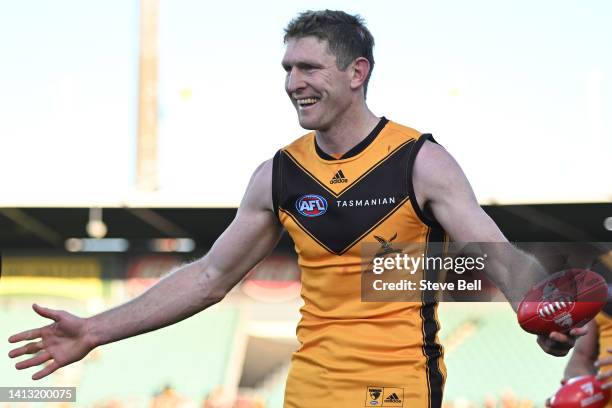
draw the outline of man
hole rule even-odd
[[[600,313],[591,321],[587,325],[588,332],[578,340],[566,367],[563,378],[562,383],[564,383],[571,378],[584,375],[597,375],[597,378],[604,383],[602,388],[612,388],[612,369],[609,368],[612,363],[612,302],[608,302]],[[612,274],[612,255],[607,254],[600,257],[600,261],[591,268],[605,277],[607,281]],[[608,408],[612,407],[612,400],[607,405]]]
[[[612,371],[607,366],[612,365],[612,322],[612,304],[609,303],[595,318],[587,324],[588,332],[578,340],[566,367],[563,378],[561,382],[563,384],[568,380],[577,376],[590,375],[597,375],[599,380],[606,381],[612,377]],[[606,382],[602,388],[612,388],[612,383]],[[598,369],[602,370],[598,374]],[[609,405],[612,406],[612,400]]]
[[[577,340],[571,356],[565,369],[561,383],[563,385],[570,379],[575,377],[589,375],[596,375],[598,380],[602,381],[602,388],[607,389],[612,388],[612,382],[609,381],[612,376],[612,369],[608,366],[612,365],[612,303],[608,303],[600,313],[591,321],[585,327],[587,330],[586,334]],[[607,403],[606,408],[612,408],[612,399]],[[551,397],[546,400],[546,406],[550,406]]]
[[[437,340],[436,304],[432,302],[362,302],[360,298],[361,244],[383,242],[385,250],[392,247],[391,241],[426,243],[445,240],[445,232],[455,241],[507,242],[504,236],[480,207],[460,167],[447,152],[428,136],[375,115],[366,106],[367,85],[374,66],[373,38],[359,17],[336,11],[303,12],[286,27],[286,51],[281,64],[286,72],[285,89],[296,109],[301,126],[314,131],[293,142],[255,170],[235,218],[204,258],[176,270],[138,298],[88,319],[34,305],[35,312],[56,322],[48,326],[11,336],[10,342],[41,339],[11,351],[10,357],[37,353],[34,357],[16,364],[18,370],[51,361],[32,378],[41,379],[59,368],[80,359],[97,346],[151,331],[180,321],[220,301],[241,278],[274,248],[284,227],[295,241],[302,273],[302,319],[297,329],[301,348],[294,354],[285,395],[285,407],[361,406],[390,405],[409,407],[440,407],[445,374],[441,347]],[[550,354],[565,355],[582,329],[567,336],[556,332],[537,341]],[[501,284],[515,280],[527,285],[533,278],[517,280],[516,272],[498,264],[492,279]]]

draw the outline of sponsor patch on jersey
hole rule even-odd
[[[403,407],[403,388],[385,387],[383,395],[383,407]]]
[[[341,169],[331,178],[330,183],[331,184],[348,183],[348,179],[345,176]]]
[[[322,196],[313,194],[307,194],[302,196],[296,201],[295,205],[298,212],[302,215],[308,217],[315,217],[323,215],[327,211],[328,205],[326,200]]]
[[[382,405],[382,400],[383,388],[381,387],[368,387],[367,391],[366,402],[366,406],[377,406]]]
[[[366,392],[366,396],[365,407],[403,407],[404,389],[396,387],[372,386],[368,386]]]

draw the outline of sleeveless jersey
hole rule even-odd
[[[612,314],[612,306],[609,302],[604,309],[594,318],[598,329],[598,341],[599,349],[597,359],[610,356],[610,354],[607,350],[612,347]],[[606,408],[612,408],[612,399],[606,406]],[[604,371],[608,371],[610,367],[605,366],[601,369]]]
[[[360,143],[339,159],[329,156],[317,146],[314,132],[306,134],[278,152],[273,159],[273,199],[275,212],[295,243],[301,275],[303,305],[296,335],[301,346],[293,355],[285,393],[285,407],[388,407],[439,408],[441,404],[446,371],[442,358],[443,351],[438,339],[437,303],[418,298],[413,302],[363,302],[361,296],[361,273],[364,262],[361,249],[364,244],[375,245],[386,251],[398,242],[443,242],[446,236],[439,224],[421,211],[417,204],[412,185],[412,169],[418,150],[431,135],[422,135],[417,131],[382,118],[374,130]],[[438,272],[420,269],[421,276]]]

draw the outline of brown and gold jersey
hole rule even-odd
[[[378,245],[386,252],[396,243],[423,243],[444,241],[445,235],[440,226],[419,209],[412,186],[412,169],[416,155],[423,143],[432,137],[382,118],[374,130],[360,143],[340,158],[330,157],[317,146],[314,132],[305,135],[277,153],[273,162],[273,198],[275,210],[281,222],[294,241],[301,273],[303,305],[297,335],[301,346],[293,357],[285,395],[285,407],[389,407],[440,408],[445,374],[441,347],[436,336],[439,328],[436,302],[363,302],[361,294],[361,271],[367,260],[362,257],[363,245]],[[437,271],[419,271],[424,276]]]
[[[595,321],[598,331],[598,350],[599,348],[597,359],[599,359],[610,356],[610,352],[606,351],[612,348],[612,304],[608,303],[604,309],[595,317]],[[612,408],[612,399],[606,406],[606,408]],[[602,371],[607,371],[609,367],[602,367]]]

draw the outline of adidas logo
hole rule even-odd
[[[330,184],[336,184],[343,183],[347,183],[348,181],[345,177],[342,171],[343,170],[338,170],[338,171],[333,177],[330,181]]]
[[[402,403],[402,402],[399,398],[396,393],[391,393],[384,401],[384,402],[389,403]]]

